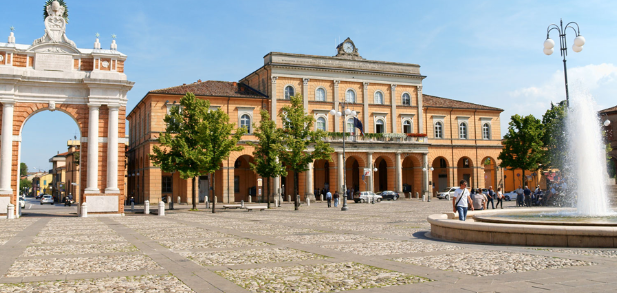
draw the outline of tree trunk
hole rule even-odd
[[[195,185],[196,181],[196,177],[193,177],[192,180],[192,204],[193,210],[195,210],[197,209],[196,196],[196,189]]]
[[[215,186],[215,174],[213,171],[212,176],[212,213],[216,213],[215,208],[215,204],[216,202],[215,197],[216,199]]]
[[[294,209],[297,210],[299,209],[298,192],[298,172],[294,172]]]
[[[270,208],[270,203],[271,199],[270,190],[270,178],[266,178],[266,186],[267,202],[267,206],[269,210]]]

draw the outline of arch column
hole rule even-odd
[[[342,193],[343,192],[345,191],[342,189],[344,184],[344,173],[345,168],[344,164],[345,164],[343,157],[343,153],[341,152],[336,153],[338,154],[338,184],[337,191],[339,187]]]
[[[396,154],[395,167],[395,181],[396,185],[395,187],[395,191],[401,194],[403,190],[402,185],[402,170],[401,153],[397,152]],[[428,167],[428,162],[427,165]]]
[[[367,166],[370,170],[370,177],[368,181],[369,183],[369,191],[370,191],[374,192],[374,179],[375,181],[374,175],[373,158],[373,154],[372,152],[368,152],[367,155]]]
[[[308,197],[312,199],[310,200],[315,200],[314,189],[313,191],[314,185],[314,163],[309,163],[308,166],[308,170],[304,172],[306,177],[305,180],[305,197]]]
[[[2,128],[0,150],[0,194],[6,195],[7,194],[12,195],[13,191],[11,185],[12,155],[12,146],[13,124],[14,102],[3,102],[2,124]]]
[[[85,194],[96,194],[101,192],[98,186],[98,174],[99,160],[98,156],[99,152],[98,148],[99,126],[99,116],[100,104],[88,104],[89,109],[88,137],[87,142],[88,146],[87,151],[87,176]]]
[[[119,194],[121,192],[118,188],[118,121],[119,105],[109,105],[108,136],[108,145],[107,168],[107,186],[105,190],[105,193]]]
[[[422,182],[422,186],[423,194],[427,196],[427,197],[430,196],[429,191],[428,185],[429,181],[429,170],[430,172],[428,165],[428,154],[425,153],[421,155],[423,160],[422,165],[425,170],[423,170]]]

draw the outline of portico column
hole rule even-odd
[[[89,104],[89,112],[88,135],[87,141],[88,145],[87,154],[87,181],[86,188],[84,193],[89,194],[96,193],[100,193],[100,190],[98,186],[98,172],[99,162],[98,158],[99,132],[99,112],[100,104]]]
[[[3,104],[1,141],[0,148],[1,146],[0,161],[0,194],[14,194],[11,185],[12,157],[13,116],[14,108],[14,102],[4,102]],[[7,207],[0,207],[5,209]]]
[[[391,110],[392,114],[391,117],[392,129],[392,133],[398,133],[397,117],[396,112],[396,96],[395,92],[397,85],[395,84],[391,84]],[[398,182],[397,185],[398,187]]]
[[[308,169],[309,170],[305,171],[306,175],[305,186],[305,196],[311,198],[312,200],[316,199],[314,197],[314,186],[313,179],[314,173],[314,163],[309,163],[308,165]]]
[[[118,188],[118,119],[119,105],[108,105],[109,110],[108,131],[108,140],[107,171],[107,185],[105,191],[107,193],[119,194],[120,192]]]
[[[338,152],[337,155],[338,153],[338,185],[336,189],[337,190],[342,193],[343,192],[342,188],[344,180],[344,171],[345,171],[343,155],[342,152]]]
[[[373,154],[372,152],[368,152],[367,155],[367,166],[370,170],[370,177],[368,181],[369,181],[369,191],[373,191],[374,193],[374,183],[375,177],[374,179],[373,162]]]
[[[428,155],[429,154],[425,153],[423,154],[422,155],[423,161],[422,165],[425,170],[423,171],[422,182],[423,194],[430,196],[429,193],[428,186],[429,176],[428,159]]]
[[[334,108],[336,111],[340,111],[339,106],[339,85],[340,81],[339,80],[335,80],[333,81],[334,85],[334,91],[333,96],[334,104]],[[334,130],[335,132],[339,132],[340,128],[339,121],[339,117],[335,115],[334,116]]]
[[[308,114],[309,109],[308,108],[308,83],[310,79],[306,78],[304,78],[303,81],[303,102],[305,113],[306,114]]]
[[[423,120],[423,106],[422,99],[423,101],[422,95],[423,97],[422,90],[423,86],[418,86],[417,89],[417,96],[418,116],[418,133],[424,133]]]
[[[402,153],[398,152],[396,154],[395,166],[396,186],[396,192],[400,192],[399,193],[403,191],[402,186],[402,169],[401,158],[401,154]]]
[[[363,129],[364,133],[368,133],[369,121],[369,106],[368,89],[369,83],[364,81],[363,86],[363,98],[364,102],[363,107],[363,124],[364,122]]]

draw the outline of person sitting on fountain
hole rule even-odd
[[[481,192],[477,192],[472,198],[473,206],[474,210],[483,210],[487,209],[487,204],[488,200],[486,195]]]
[[[460,222],[461,221],[465,221],[467,213],[467,209],[472,201],[468,191],[466,187],[467,187],[467,183],[464,179],[459,182],[460,186],[454,193],[452,200],[453,208],[453,212],[456,213],[458,212]],[[473,205],[471,205],[472,212],[474,209]]]

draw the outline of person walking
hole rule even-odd
[[[492,186],[489,186],[487,197],[487,210],[488,208],[488,203],[490,203],[493,210],[494,209],[495,209],[494,203],[495,195],[496,197],[494,190],[493,191]]]
[[[329,190],[326,194],[327,205],[329,209],[331,206],[332,198],[332,194]]]
[[[529,186],[525,186],[523,193],[524,193],[524,198],[525,204],[527,207],[531,207],[531,190],[527,187]]]
[[[336,191],[333,196],[334,200],[334,207],[337,207],[339,203],[339,196],[340,198],[338,191]]]
[[[454,214],[458,212],[460,222],[461,221],[465,221],[467,213],[468,208],[470,205],[469,203],[472,201],[470,197],[469,192],[466,187],[468,183],[464,180],[461,180],[459,184],[460,184],[459,188],[455,192],[452,200],[453,210]],[[473,205],[471,205],[472,212],[474,209]]]
[[[498,208],[501,204],[501,209],[503,209],[503,204],[504,196],[501,190],[501,188],[498,188],[496,193],[497,201],[496,207],[497,206]]]

